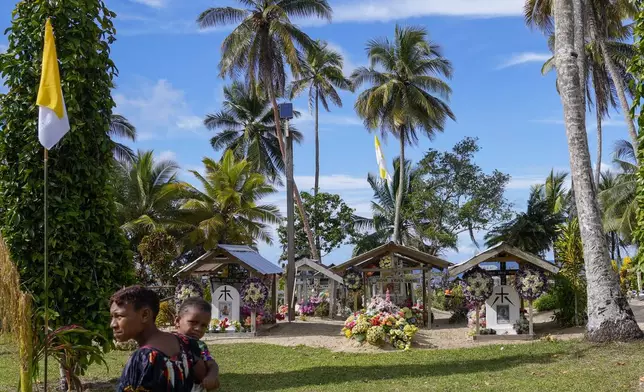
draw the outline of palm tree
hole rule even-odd
[[[571,194],[565,186],[565,182],[569,174],[565,172],[555,172],[552,169],[541,189],[543,199],[547,201],[551,206],[550,211],[554,214],[566,214],[571,206]]]
[[[314,196],[318,194],[319,188],[319,103],[321,102],[325,110],[330,112],[329,101],[342,108],[342,101],[336,89],[349,90],[353,89],[350,81],[343,74],[343,58],[341,54],[329,47],[325,41],[316,41],[315,45],[306,49],[305,61],[302,65],[299,78],[291,83],[290,90],[290,98],[292,99],[308,88],[310,110],[315,110],[315,155],[316,153],[314,192]]]
[[[232,7],[222,7],[210,8],[200,14],[197,21],[201,28],[217,27],[229,24],[239,24],[223,42],[221,49],[222,56],[219,64],[220,76],[244,74],[247,84],[254,85],[259,81],[268,95],[273,109],[274,120],[282,157],[286,157],[286,153],[277,104],[277,97],[284,95],[286,84],[286,64],[290,67],[295,78],[300,75],[302,56],[298,48],[307,48],[315,45],[310,37],[291,22],[291,17],[318,17],[331,21],[332,9],[326,0],[239,0],[248,9],[240,9]],[[297,185],[293,182],[293,195],[299,209],[311,249],[311,253],[314,258],[319,257]]]
[[[364,119],[365,125],[369,130],[380,129],[384,139],[389,131],[400,140],[400,166],[404,168],[406,145],[417,143],[419,130],[432,140],[436,132],[442,131],[448,118],[455,119],[454,115],[446,102],[451,92],[450,86],[439,77],[451,77],[452,69],[450,62],[441,56],[440,48],[427,39],[427,31],[421,27],[401,27],[396,25],[393,42],[385,38],[372,40],[366,45],[371,67],[359,67],[351,76],[355,86],[360,86],[367,83],[371,86],[360,94],[355,104],[358,115]],[[396,200],[394,227],[394,241],[400,242],[400,217],[403,198],[403,180],[405,176],[403,172],[400,178]]]
[[[219,163],[209,158],[204,158],[205,176],[194,170],[191,172],[201,184],[203,191],[191,186],[189,188],[193,195],[183,203],[180,210],[186,213],[186,221],[192,223],[189,238],[193,244],[203,245],[205,249],[211,249],[219,243],[227,243],[255,245],[257,239],[271,245],[272,241],[268,224],[277,224],[281,220],[277,207],[270,205],[258,205],[259,199],[277,192],[267,181],[263,175],[255,171],[252,164],[246,160],[236,160],[232,151],[227,150]]]
[[[581,82],[574,45],[574,13],[571,1],[554,1],[555,39],[556,54],[555,56],[558,84],[561,94],[571,166],[571,172],[584,251],[584,259],[586,268],[588,301],[588,322],[587,327],[589,340],[598,341],[625,340],[640,338],[644,335],[635,321],[633,313],[621,292],[618,278],[610,266],[608,249],[602,226],[600,207],[595,196],[592,175],[592,168],[585,126],[585,109],[581,87]],[[605,61],[610,62],[608,56],[603,52]]]
[[[272,109],[267,98],[256,93],[255,87],[250,88],[242,83],[236,81],[224,88],[224,101],[220,112],[207,115],[203,123],[209,130],[221,129],[211,140],[211,145],[217,151],[222,149],[231,150],[237,159],[246,159],[254,170],[266,176],[269,181],[281,185],[280,174],[284,172],[284,162],[280,149]],[[298,130],[291,126],[290,131],[294,141],[300,143],[303,138]]]
[[[135,244],[145,235],[155,230],[168,230],[181,226],[181,222],[176,216],[175,212],[178,202],[184,195],[185,183],[180,182],[177,178],[178,164],[170,160],[155,161],[153,151],[139,151],[132,161],[119,161],[116,168],[115,183],[117,198],[117,214],[119,222],[127,237]]]
[[[635,152],[632,144],[625,140],[621,140],[616,143],[614,154],[614,163],[620,167],[621,171],[616,177],[609,173],[605,173],[603,183],[599,193],[600,202],[603,208],[604,228],[607,233],[614,233],[620,235],[625,243],[631,243],[633,238],[633,232],[637,225],[637,203],[636,199],[637,177],[638,166],[635,160]]]
[[[493,246],[503,242],[521,249],[528,252],[539,255],[543,257],[550,248],[557,236],[557,227],[564,222],[564,216],[562,212],[553,212],[553,201],[544,195],[544,185],[538,185],[532,187],[526,212],[517,214],[515,218],[508,222],[501,224],[486,234],[485,238],[487,246]]]
[[[603,119],[609,115],[609,109],[618,107],[617,89],[613,81],[609,76],[598,42],[592,41],[585,46],[586,58],[585,69],[587,100],[589,108],[593,102],[593,97],[597,126],[597,150],[595,166],[595,184],[600,183],[603,139],[602,130]],[[615,29],[612,35],[613,39],[605,43],[609,53],[615,65],[619,71],[619,75],[624,85],[629,87],[633,77],[627,70],[630,61],[635,54],[633,45],[622,41],[630,36],[630,27],[620,25],[620,29]],[[546,74],[554,69],[554,56],[545,62],[542,68],[542,74]],[[548,42],[550,49],[554,54],[554,35],[551,35]],[[630,86],[627,91],[632,95]]]
[[[372,174],[368,174],[367,180],[374,193],[374,199],[371,203],[372,218],[354,217],[356,229],[369,232],[360,237],[356,242],[353,251],[353,255],[358,255],[387,243],[393,238],[395,215],[396,195],[398,194],[399,178],[401,174],[400,162],[397,158],[393,160],[394,174],[391,183]],[[419,231],[415,227],[412,219],[402,219],[401,226],[401,232],[402,244],[420,249],[427,250],[419,236]],[[412,167],[411,162],[407,160],[405,166],[403,183],[405,188],[403,193],[405,196],[411,193],[416,172]],[[404,196],[403,203],[403,210],[408,210],[410,206],[410,199]]]
[[[321,102],[325,110],[330,112],[329,101],[342,108],[342,101],[336,89],[351,90],[352,86],[350,81],[343,75],[343,58],[341,54],[329,47],[325,41],[316,41],[315,45],[307,48],[305,60],[301,66],[300,77],[290,85],[290,98],[292,99],[308,88],[309,102],[309,109],[312,110],[315,106],[315,164],[314,197],[319,193],[320,160],[319,145],[319,103]],[[319,251],[320,245],[319,228],[315,227],[315,244]],[[316,198],[315,211],[318,207]]]
[[[117,137],[128,139],[133,142],[136,141],[137,132],[135,126],[128,121],[123,115],[113,114],[111,118],[109,130],[109,136],[113,139]],[[123,144],[114,141],[115,145],[113,151],[115,159],[119,161],[128,161],[132,162],[136,156],[130,148]]]
[[[575,24],[582,23],[581,27],[575,27],[575,34],[576,40],[573,45],[575,52],[580,54],[577,59],[581,80],[586,80],[589,76],[594,78],[598,75],[589,75],[587,60],[599,66],[592,68],[596,72],[606,72],[592,83],[604,84],[601,79],[610,79],[622,113],[626,122],[633,145],[637,147],[637,134],[626,95],[628,91],[628,84],[623,78],[628,74],[623,72],[624,67],[621,62],[625,59],[627,63],[633,57],[626,55],[616,58],[614,52],[616,44],[620,44],[627,50],[632,31],[630,25],[624,26],[623,20],[631,17],[635,14],[636,10],[633,4],[626,0],[609,1],[605,0],[574,0],[575,8]],[[528,25],[537,27],[548,35],[554,32],[553,5],[553,0],[526,0],[524,16]],[[588,54],[588,48],[584,51],[577,49],[588,45],[589,41],[592,46],[592,54]],[[584,9],[582,21],[578,17],[578,9]],[[587,88],[582,84],[581,89],[583,95]],[[597,115],[604,115],[600,107]],[[596,173],[596,182],[599,174]]]

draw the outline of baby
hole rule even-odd
[[[210,323],[212,309],[210,303],[199,297],[190,297],[183,301],[178,311],[178,314],[175,320],[175,326],[178,333],[189,337],[197,341],[201,352],[201,359],[205,365],[205,376],[202,380],[201,385],[195,384],[192,391],[199,392],[206,390],[211,390],[219,388],[219,369],[218,365],[212,357],[206,344],[200,340],[204,335]]]

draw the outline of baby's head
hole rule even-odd
[[[175,321],[175,325],[177,332],[195,339],[201,339],[204,335],[210,323],[211,319],[212,308],[210,304],[201,297],[190,297],[183,301],[180,306]]]
[[[145,329],[155,325],[156,316],[159,312],[160,303],[158,295],[153,291],[140,286],[131,286],[122,289],[113,294],[110,300],[111,326],[116,340],[121,342],[136,339],[140,336]]]

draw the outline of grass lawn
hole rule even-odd
[[[640,376],[644,376],[644,343],[600,345],[593,345],[583,342],[569,341],[565,342],[539,342],[531,344],[484,346],[472,349],[444,350],[421,350],[375,354],[343,354],[305,347],[286,347],[257,344],[216,345],[211,348],[220,364],[222,373],[222,391],[514,391],[637,391]],[[114,390],[106,383],[116,380],[129,354],[122,352],[113,352],[107,355],[109,370],[102,366],[93,366],[85,379],[89,382],[101,382],[102,386],[94,385],[90,390]],[[14,345],[5,339],[0,342],[0,391],[14,391],[17,384],[17,358]],[[52,368],[52,376],[58,373]]]

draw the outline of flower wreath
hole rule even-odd
[[[490,274],[479,267],[475,267],[463,274],[461,283],[466,300],[469,302],[481,304],[492,295],[494,284],[493,280]]]
[[[362,286],[362,278],[359,273],[353,270],[350,270],[345,273],[343,280],[345,285],[349,290],[356,291],[360,290]]]
[[[256,311],[263,309],[268,296],[268,288],[260,278],[252,277],[246,280],[242,286],[241,291],[241,299],[243,305]]]
[[[538,269],[528,266],[521,266],[518,271],[515,278],[515,287],[519,296],[524,299],[530,301],[535,300],[545,293],[547,291],[548,281],[545,273]]]
[[[381,258],[379,262],[379,267],[382,269],[389,269],[393,268],[393,264],[392,259],[390,256],[385,256]]]
[[[175,306],[178,308],[185,299],[192,297],[203,297],[203,290],[202,286],[200,282],[191,278],[180,281],[175,290]]]

